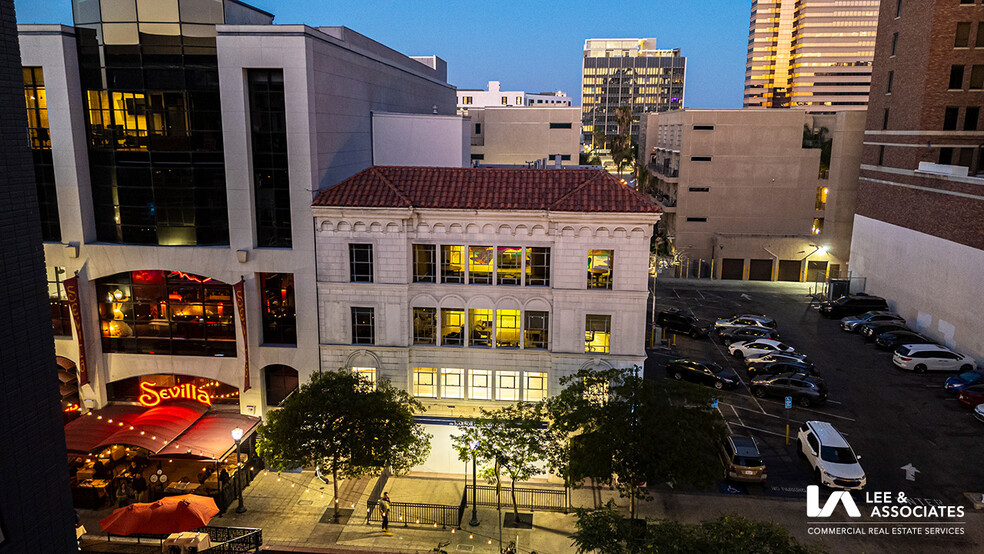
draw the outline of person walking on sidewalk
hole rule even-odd
[[[388,533],[388,518],[390,507],[390,499],[388,492],[384,492],[381,499],[378,501],[378,505],[380,513],[382,519],[382,523],[381,527],[383,531]]]

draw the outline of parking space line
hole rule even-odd
[[[694,289],[701,297],[701,299],[706,300],[706,298],[701,292],[699,289]]]
[[[834,414],[828,412],[824,412],[807,408],[796,406],[795,409],[802,410],[823,415],[837,418],[853,422],[857,421],[856,419],[845,416]],[[763,401],[771,403],[779,404],[779,402],[766,399],[763,399]]]
[[[759,432],[777,436],[785,438],[786,435],[783,433],[779,433],[758,428],[744,425],[739,425],[735,424],[738,426],[747,429],[753,430]]]
[[[764,413],[760,415],[766,415],[766,416],[798,423],[802,423],[804,422],[795,419],[789,418],[768,413]],[[733,410],[740,409],[755,413],[759,413],[752,409],[725,403],[730,406]],[[742,422],[741,421],[740,416],[738,421]]]
[[[676,294],[677,298],[682,299],[684,299],[683,298],[675,288],[670,290],[673,290],[674,294]]]
[[[732,432],[730,423],[727,420],[724,416],[719,406],[716,408],[725,424],[728,429],[729,434],[733,433]]]
[[[733,412],[741,425],[744,426],[744,424],[734,405],[729,404],[731,407]]]

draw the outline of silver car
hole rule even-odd
[[[896,322],[904,324],[905,320],[897,313],[886,311],[871,311],[860,315],[843,317],[840,321],[842,330],[849,332],[857,332],[860,326],[867,323],[880,322]]]
[[[714,325],[715,329],[719,334],[726,329],[741,327],[757,327],[775,330],[777,326],[775,320],[763,315],[756,315],[742,314],[726,318],[716,320]]]

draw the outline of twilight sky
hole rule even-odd
[[[686,108],[737,108],[741,106],[748,34],[750,0],[641,0],[538,2],[506,0],[410,1],[365,0],[344,2],[321,0],[246,0],[251,4],[276,15],[275,24],[302,23],[313,26],[344,25],[407,55],[436,55],[448,61],[450,83],[461,88],[484,88],[489,80],[501,80],[503,89],[533,92],[563,90],[580,105],[580,74],[583,44],[586,38],[627,38],[656,37],[658,48],[679,48],[687,59]],[[72,23],[71,0],[15,0],[19,23]]]

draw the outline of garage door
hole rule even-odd
[[[806,281],[815,283],[825,281],[826,275],[827,261],[808,261]]]
[[[741,280],[744,276],[744,259],[723,259],[721,269],[721,279],[736,280]]]
[[[779,264],[778,279],[780,281],[800,281],[800,276],[801,262],[798,260],[780,260]]]
[[[758,280],[771,281],[772,277],[773,259],[750,259],[749,274],[749,280]]]

